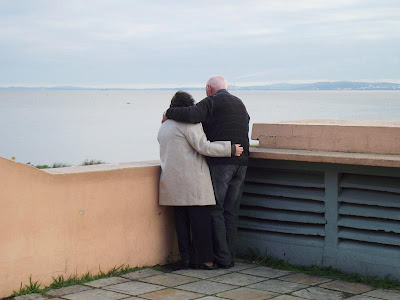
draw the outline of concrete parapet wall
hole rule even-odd
[[[266,123],[253,125],[252,138],[259,140],[259,147],[298,150],[313,150],[343,152],[368,153],[383,154],[400,154],[400,121],[346,121],[324,120],[305,120],[299,121],[276,123],[270,124]]]
[[[29,282],[29,277],[46,285],[53,281],[52,277],[88,273],[97,274],[100,268],[105,272],[116,266],[128,264],[132,267],[150,266],[165,263],[169,256],[176,253],[176,242],[172,212],[169,208],[158,205],[158,189],[160,169],[158,162],[106,165],[53,169],[46,172],[26,165],[0,158],[0,298],[8,296],[15,290],[19,289],[21,282],[25,284]]]
[[[260,140],[260,147],[251,147],[249,164],[239,216],[239,251],[244,252],[256,249],[260,255],[270,255],[297,265],[309,265],[330,266],[348,272],[400,279],[400,157],[399,152],[400,122],[310,120],[272,124],[254,124],[252,138]]]

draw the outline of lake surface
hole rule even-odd
[[[0,91],[0,156],[8,158],[15,156],[18,162],[37,164],[50,164],[57,162],[72,164],[79,164],[86,159],[97,159],[112,163],[159,159],[157,136],[162,114],[166,110],[175,91],[134,90],[130,91],[102,90],[80,91],[57,91],[35,90],[33,91]],[[251,123],[289,121],[307,119],[387,120],[400,120],[400,91],[232,91],[233,94],[241,98],[245,104],[251,117]],[[205,97],[205,91],[189,91],[198,102]]]

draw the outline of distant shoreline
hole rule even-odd
[[[301,84],[281,83],[264,85],[248,86],[238,86],[232,85],[228,87],[231,90],[257,90],[276,91],[283,90],[287,91],[294,90],[364,90],[400,90],[400,84],[387,82],[362,82],[340,81],[335,82],[320,82]],[[66,86],[42,87],[35,87],[23,86],[19,87],[12,86],[8,87],[0,87],[0,90],[204,90],[204,87],[180,87],[158,88],[94,88],[88,87]]]

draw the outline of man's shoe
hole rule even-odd
[[[231,264],[227,265],[221,264],[218,263],[218,267],[222,269],[228,269],[232,267]]]
[[[215,270],[219,268],[219,266],[215,263],[214,263],[210,266],[207,265],[203,263],[203,264],[200,265],[200,269],[209,270]]]

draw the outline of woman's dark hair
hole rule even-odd
[[[193,97],[188,93],[183,91],[177,91],[171,100],[170,108],[177,107],[184,107],[193,106],[195,102],[194,101]]]

